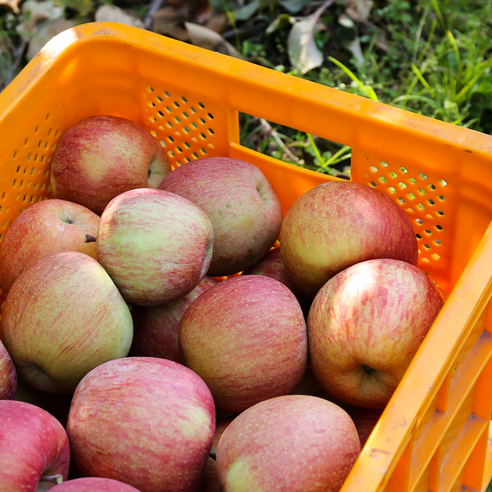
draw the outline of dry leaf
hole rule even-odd
[[[151,16],[152,20],[152,30],[157,33],[175,38],[182,41],[191,41],[188,32],[184,26],[184,16],[173,7],[165,7],[160,9]]]
[[[238,51],[219,34],[207,27],[196,24],[186,22],[185,26],[189,34],[190,38],[192,44],[214,51],[238,58],[242,58]]]
[[[315,12],[311,15],[295,23],[291,29],[288,38],[288,52],[291,64],[303,75],[312,69],[321,66],[323,62],[323,56],[321,52],[318,48],[315,41],[314,36],[318,21],[322,13],[327,7],[333,3],[333,0],[328,0]]]
[[[344,0],[345,10],[346,13],[353,21],[361,23],[366,23],[369,17],[370,11],[373,5],[373,0]]]
[[[19,14],[19,8],[18,6],[20,2],[20,0],[0,0],[0,5],[4,5],[5,6],[10,7],[15,14]]]
[[[74,20],[70,20],[62,18],[57,18],[59,19],[50,20],[40,24],[36,27],[32,35],[32,38],[29,43],[27,54],[27,58],[30,59],[50,40],[55,36],[68,29],[73,27],[78,23]]]
[[[144,28],[143,22],[139,19],[129,14],[117,6],[106,4],[98,8],[95,14],[95,22],[114,22],[118,23],[137,27]]]

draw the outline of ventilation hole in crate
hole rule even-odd
[[[200,151],[202,155],[205,155],[207,152],[205,149],[201,148],[200,147]]]
[[[41,139],[38,143],[38,146],[36,147],[41,148],[42,143]]]
[[[14,179],[13,182],[12,186],[15,187],[16,185],[16,181],[18,180]]]
[[[49,173],[49,171],[50,170],[46,169],[43,174],[45,178],[48,177]]]
[[[147,86],[147,91],[150,92],[154,92],[154,88],[151,86]]]
[[[422,180],[426,180],[427,178],[427,177],[424,173],[420,173],[419,176]]]
[[[215,119],[214,118],[214,117],[211,113],[207,113],[208,118],[211,120]]]
[[[190,109],[192,113],[196,114],[197,112],[197,110],[193,107],[190,108]]]
[[[437,210],[437,214],[440,216],[443,216],[444,214],[445,213],[441,210]]]
[[[419,190],[418,188],[418,191],[421,195],[425,195],[426,193],[424,189],[420,188]]]
[[[444,188],[445,185],[446,187],[448,183],[443,179],[440,179],[439,182]]]
[[[208,147],[211,149],[215,149],[215,147],[212,143],[208,143],[207,146]]]
[[[151,130],[150,133],[153,135],[151,136],[157,137],[157,132],[155,130]]]
[[[17,158],[18,154],[17,149],[15,152],[14,150],[13,157],[14,159]]]
[[[166,147],[167,144],[166,143],[164,140],[160,140],[160,143],[162,147]]]
[[[426,229],[425,228],[425,232],[428,236],[432,235],[432,232],[430,230]]]
[[[425,206],[420,203],[419,204],[418,202],[417,207],[419,210],[424,210]]]
[[[184,127],[183,128],[183,129],[187,134],[191,132],[190,131],[188,128]]]
[[[181,123],[181,121],[179,117],[175,117],[174,119],[176,123],[179,123],[177,124]]]
[[[372,166],[368,169],[373,173],[378,172],[378,168],[374,166]]]
[[[431,206],[436,204],[435,203],[432,199],[431,199],[429,199],[428,202]]]
[[[389,175],[393,180],[395,178],[399,176],[394,172],[390,172]]]
[[[406,184],[402,182],[399,182],[398,185],[401,189],[403,189],[407,188]]]
[[[180,106],[180,105],[177,101],[173,101],[175,102],[173,103],[175,107],[175,108],[179,108]]]
[[[443,230],[442,226],[438,225],[434,226],[436,227],[436,229],[440,231]]]
[[[413,178],[409,178],[410,185],[411,184],[413,185],[416,184],[417,181]]]
[[[152,101],[148,101],[148,106],[151,107],[155,107],[155,103]]]
[[[209,128],[208,131],[210,135],[214,135],[215,133],[212,128]]]
[[[163,98],[161,96],[157,95],[156,98],[158,102],[162,102],[163,100]]]
[[[186,163],[190,162],[190,159],[187,157],[184,158],[184,159]]]
[[[196,123],[194,122],[192,122],[191,126],[195,129],[199,128],[198,127]]]
[[[205,137],[204,133],[200,133],[199,135],[202,140],[206,139],[206,135]]]
[[[173,143],[174,141],[173,137],[172,136],[168,136],[167,138],[169,142]]]
[[[413,193],[409,193],[408,195],[407,193],[407,197],[411,200],[414,200],[416,198],[414,194]]]
[[[168,152],[171,157],[175,157],[175,155],[173,151],[170,151]]]
[[[398,200],[402,205],[403,203],[404,205],[405,201],[403,198],[399,197]]]
[[[195,152],[192,153],[192,154],[195,158],[196,159],[200,158],[199,157],[197,153]]]
[[[177,153],[182,153],[183,152],[181,148],[178,146],[177,145],[176,150],[179,152]]]
[[[200,116],[199,121],[202,123],[200,124],[205,124],[205,120],[201,117]]]
[[[407,209],[405,210],[407,214],[413,214],[414,212],[414,211],[411,207],[407,207],[409,208],[405,208]]]
[[[435,241],[434,239],[434,243],[439,246],[440,245],[442,244],[440,240],[436,239]]]
[[[36,181],[33,185],[33,189],[37,189],[38,184]]]
[[[60,134],[60,130],[57,129],[55,132],[55,137],[58,137]]]
[[[418,240],[422,239],[422,236],[420,234],[416,234],[417,239],[420,239]]]
[[[427,250],[431,249],[431,246],[427,244],[424,244],[424,248]]]
[[[438,195],[439,200],[441,201],[445,201],[445,197],[442,195]]]
[[[167,91],[164,92],[164,93],[167,98],[171,97],[171,94]]]
[[[173,125],[171,122],[167,121],[166,123],[170,129],[171,127],[172,129]]]
[[[185,119],[190,117],[189,116],[186,112],[185,112],[182,113],[182,114]]]
[[[383,176],[378,178],[380,182],[385,183],[387,182],[387,179]]]
[[[189,143],[185,141],[184,144],[186,148],[190,148],[191,147]]]
[[[388,163],[384,162],[386,161],[381,161],[380,163],[383,168],[384,168],[388,167]]]
[[[394,194],[398,191],[393,187],[389,187],[388,189],[390,193]]]
[[[431,257],[434,261],[438,261],[441,257],[436,253],[435,253],[431,255]]]
[[[24,146],[27,146],[29,141],[27,137],[24,142]]]
[[[48,113],[45,118],[45,121],[49,121],[50,117],[50,114]]]

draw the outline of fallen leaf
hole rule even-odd
[[[238,58],[242,58],[238,51],[219,34],[209,28],[197,24],[185,22],[185,26],[189,34],[191,43],[197,46],[231,56]]]
[[[288,38],[288,52],[291,64],[303,75],[312,69],[321,66],[323,62],[323,56],[316,44],[314,37],[319,19],[324,10],[335,0],[328,0],[322,4],[320,8],[310,16],[303,18],[295,23],[291,29]]]
[[[58,19],[63,18],[63,8],[59,7],[56,7],[52,1],[37,2],[32,0],[28,0],[22,4],[22,17],[24,20],[16,26],[17,32],[26,40],[30,41],[38,28],[38,24],[48,20],[52,21]]]
[[[55,36],[68,29],[73,27],[78,23],[74,20],[70,20],[63,18],[59,18],[47,21],[38,25],[32,35],[33,36],[29,43],[29,45],[26,56],[29,59],[33,58],[35,54],[37,54],[45,44]]]
[[[293,25],[296,21],[296,19],[290,15],[285,13],[277,16],[277,18],[268,26],[266,30],[266,34],[270,34],[277,30],[282,28],[286,25],[288,24]]]
[[[11,8],[12,10],[15,14],[19,14],[19,8],[18,6],[20,2],[20,0],[0,0],[0,5],[4,5]]]
[[[56,0],[56,3],[63,6],[74,10],[80,14],[84,16],[88,14],[93,9],[93,4],[92,0]]]
[[[95,14],[95,22],[114,22],[118,23],[137,27],[144,28],[143,22],[139,19],[129,14],[117,6],[106,4],[98,8]]]
[[[374,2],[371,0],[344,0],[345,10],[346,13],[353,21],[361,23],[366,23],[368,20],[370,12]]]

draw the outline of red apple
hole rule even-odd
[[[6,298],[0,323],[2,340],[16,366],[19,377],[38,390],[55,393],[71,393],[85,374],[98,365],[109,360],[127,355],[131,346],[133,326],[130,310],[107,273],[99,263],[89,256],[78,252],[60,252],[43,257],[22,273],[10,290]]]
[[[211,260],[214,241],[214,232],[209,219],[203,210],[185,198],[169,192],[147,188],[142,188],[120,194],[109,203],[102,215],[97,237],[97,252],[99,261],[109,274],[125,299],[131,304],[148,306],[164,304],[190,293],[200,282],[207,272]]]
[[[98,477],[85,477],[67,481],[57,485],[52,492],[139,492],[137,489],[129,485],[116,480]]]
[[[56,149],[51,166],[51,178],[50,185],[53,198],[59,198],[82,204],[100,216],[110,200],[122,192],[143,187],[157,188],[162,180],[172,169],[164,150],[158,141],[145,129],[138,124],[125,118],[108,115],[98,115],[86,118],[73,125],[62,137]]]
[[[314,300],[308,316],[308,328],[311,366],[317,379],[330,396],[344,403],[370,408],[384,408],[388,402],[445,301],[431,280],[419,268],[404,261],[389,259],[378,259],[359,263],[344,270],[327,282],[318,293]]]
[[[330,181],[317,186],[304,194],[296,200],[285,216],[280,233],[280,248],[283,261],[289,275],[302,291],[312,299],[318,290],[335,274],[356,263],[367,260],[379,258],[391,258],[405,261],[417,265],[418,250],[416,237],[409,220],[400,207],[390,198],[378,190],[367,185],[345,181]]]
[[[21,213],[12,224],[5,235],[4,239],[0,246],[0,284],[4,291],[8,292],[16,279],[25,269],[39,259],[49,254],[64,251],[79,251],[97,259],[96,246],[87,238],[96,236],[99,225],[100,217],[85,207],[65,200],[52,199],[39,202],[34,204]]]
[[[0,490],[5,491],[13,491],[37,492],[39,483],[50,484],[58,483],[68,478],[70,455],[69,443],[65,430],[59,421],[43,409],[28,403],[10,400],[0,400]]]
[[[192,201],[205,211],[211,220],[215,234],[213,255],[208,275],[213,276],[225,276],[237,273],[251,266],[264,256],[277,240],[283,216],[281,202],[274,188],[257,166],[240,160],[224,157],[209,157],[186,163],[169,174],[160,185],[161,189],[178,194]]]
[[[115,479],[133,486],[142,492],[199,491],[215,430],[215,411],[212,395],[203,381],[192,371],[173,361],[148,357],[131,357],[111,361],[101,365],[86,375],[75,391],[68,419],[67,430],[75,466],[82,476],[96,476]]]
[[[307,314],[311,301],[295,284],[290,277],[283,263],[281,255],[280,248],[271,249],[263,258],[243,272],[242,275],[264,275],[276,279],[288,287],[294,294],[298,300],[304,312]]]
[[[220,439],[217,450],[217,463],[220,479],[224,492],[240,492],[244,491],[267,492],[279,491],[300,492],[322,491],[327,492],[338,492],[360,453],[360,442],[355,425],[347,413],[338,406],[326,400],[314,396],[296,395],[288,395],[270,399],[259,403],[240,414],[227,428]]]
[[[0,400],[4,400],[13,399],[16,392],[18,382],[17,379],[17,372],[13,362],[3,343],[0,341]]]
[[[134,306],[131,311],[134,324],[134,336],[129,356],[146,356],[163,358],[183,363],[178,343],[178,335],[179,323],[186,310],[193,300],[218,282],[212,278],[206,275],[192,292],[171,302],[158,306]]]
[[[249,275],[230,278],[208,289],[189,306],[180,322],[178,340],[186,365],[198,374],[208,385],[213,395],[217,409],[223,412],[238,413],[260,401],[289,393],[299,384],[307,366],[307,337],[305,320],[299,303],[290,290],[280,282],[269,277]]]

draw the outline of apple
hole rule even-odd
[[[212,395],[204,382],[192,371],[180,364],[170,360],[148,357],[127,357],[102,364],[85,376],[78,386],[74,394],[68,418],[67,429],[74,463],[81,476],[96,476],[115,479],[133,486],[142,492],[152,492],[199,491],[215,431],[215,410]]]
[[[34,388],[50,393],[71,393],[85,374],[98,365],[109,360],[127,355],[131,346],[133,326],[130,310],[107,273],[99,263],[88,255],[78,252],[62,252],[48,255],[40,259],[21,274],[7,294],[0,323],[2,340],[17,368],[18,376]]]
[[[18,380],[17,379],[17,372],[14,364],[4,345],[0,339],[0,400],[6,400],[13,399],[17,389]]]
[[[97,259],[96,247],[90,238],[96,236],[100,221],[100,217],[84,206],[64,200],[52,199],[42,201],[32,205],[20,214],[10,226],[0,246],[0,284],[4,292],[8,292],[19,275],[37,260],[48,254],[64,251],[78,251]]]
[[[98,477],[85,477],[66,481],[56,486],[53,492],[139,492],[139,490],[129,485],[116,480]]]
[[[347,413],[337,405],[321,398],[305,395],[286,395],[263,401],[246,410],[235,418],[222,435],[217,448],[217,465],[221,484],[225,492],[240,492],[244,491],[267,492],[288,490],[290,492],[309,492],[313,491],[338,492],[360,453],[360,442],[355,425]]]
[[[204,210],[211,220],[215,235],[213,256],[208,275],[213,277],[228,276],[242,271],[260,260],[274,244],[278,237],[283,215],[281,202],[274,188],[262,172],[256,166],[241,160],[225,157],[209,157],[186,163],[168,174],[159,187],[164,190],[178,194],[190,200]]]
[[[236,414],[265,399],[290,393],[300,382],[307,366],[307,336],[305,319],[299,303],[291,291],[279,281],[265,276],[248,275],[229,278],[210,288],[191,303],[182,318],[179,326],[178,339],[185,365],[198,374],[208,385],[214,397],[217,410]]]
[[[131,311],[134,324],[134,336],[129,356],[144,356],[165,358],[176,362],[183,363],[178,343],[178,335],[179,323],[184,313],[193,300],[218,282],[214,279],[206,275],[199,284],[190,293],[164,305],[156,306],[134,306]]]
[[[314,187],[296,200],[285,216],[280,233],[280,249],[283,261],[289,275],[297,286],[312,299],[323,285],[337,273],[358,262],[379,258],[389,258],[406,261],[416,266],[418,258],[417,240],[409,219],[393,200],[378,190],[367,185],[345,181],[330,181]]]
[[[162,180],[172,169],[166,154],[159,142],[145,129],[138,124],[125,118],[109,115],[96,115],[85,118],[76,123],[64,133],[54,153],[51,168],[50,188],[53,198],[58,198],[81,204],[100,215],[110,200],[122,192],[143,187],[157,188]]]
[[[210,264],[214,242],[214,233],[211,222],[203,210],[187,199],[170,192],[148,188],[129,190],[117,196],[109,203],[102,215],[96,241],[98,260],[112,278],[125,300],[131,304],[148,306],[165,304],[189,293],[197,286],[206,274]]]
[[[310,363],[317,380],[330,396],[344,403],[369,408],[384,408],[388,402],[444,303],[443,296],[422,270],[407,262],[391,259],[376,259],[359,263],[344,270],[331,279],[320,289],[313,302],[307,319],[310,353]]]
[[[288,287],[294,294],[298,300],[305,314],[307,315],[311,301],[295,284],[290,277],[283,263],[280,248],[276,247],[267,252],[265,256],[252,266],[242,272],[242,275],[264,275],[276,279]]]
[[[67,479],[69,470],[70,454],[69,443],[65,429],[57,419],[43,409],[28,403],[11,400],[0,400],[0,464],[0,490],[5,491],[16,491],[35,492],[41,490],[47,490],[49,486]]]

